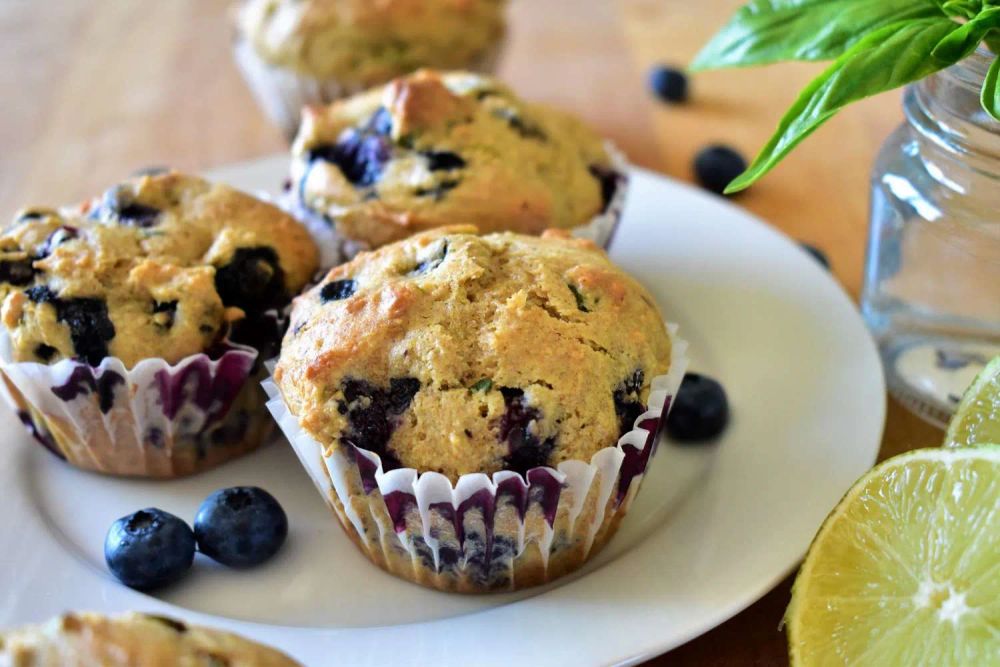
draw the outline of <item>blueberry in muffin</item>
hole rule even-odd
[[[537,235],[550,228],[580,231],[607,210],[624,179],[601,138],[575,118],[552,109],[525,102],[497,80],[468,73],[424,70],[396,79],[384,87],[323,107],[308,108],[293,148],[292,195],[300,212],[316,226],[332,228],[343,242],[371,249],[428,229],[460,222],[476,225],[481,232],[512,231]],[[604,229],[594,240],[603,244],[609,232]]]
[[[3,329],[0,359],[8,395],[34,432],[76,465],[107,472],[169,476],[220,460],[205,449],[221,443],[231,455],[242,450],[242,442],[259,440],[265,420],[253,413],[263,397],[248,379],[277,348],[280,336],[276,317],[315,272],[318,251],[303,227],[276,207],[225,186],[173,171],[135,177],[76,208],[31,210],[18,215],[0,239],[0,325]],[[138,439],[162,452],[159,463],[140,453],[132,460],[118,460],[129,448],[111,446],[120,437]],[[132,411],[127,400],[145,388],[157,393],[156,410]],[[17,366],[25,361],[48,366],[50,386],[34,387],[43,377]],[[190,456],[172,452],[170,439],[192,440]],[[74,363],[67,373],[55,370],[66,359]],[[164,365],[162,372],[151,372],[150,361]],[[120,428],[109,422],[133,423],[133,428]],[[239,356],[232,344],[247,345]]]

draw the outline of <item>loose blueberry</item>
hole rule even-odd
[[[282,307],[288,300],[284,282],[284,273],[275,250],[268,246],[237,248],[229,262],[216,270],[215,285],[222,301],[227,306],[236,306],[248,313],[262,312],[269,309]]]
[[[500,390],[505,402],[506,411],[499,421],[499,438],[508,444],[509,453],[504,459],[504,469],[524,474],[530,469],[547,465],[551,453],[555,445],[555,438],[549,438],[543,441],[531,432],[530,425],[541,418],[541,411],[526,404],[523,390],[509,387],[501,387]]]
[[[257,487],[233,487],[214,491],[201,505],[194,520],[194,533],[200,552],[229,567],[248,567],[260,564],[270,558],[280,549],[286,538],[288,530],[287,516],[277,500],[267,492]]]
[[[688,92],[688,82],[687,77],[683,71],[675,68],[664,66],[656,66],[650,71],[648,81],[650,87],[661,101],[677,103],[686,101]]]
[[[467,163],[461,156],[455,153],[447,151],[426,151],[421,154],[427,159],[428,165],[428,169],[432,171],[449,171],[464,168]]]
[[[320,291],[320,298],[323,303],[345,299],[350,297],[357,291],[357,285],[355,281],[351,279],[343,279],[330,282],[324,285]]]
[[[726,394],[720,383],[713,379],[696,373],[687,373],[676,396],[666,424],[668,434],[674,439],[680,442],[699,442],[715,438],[725,429],[729,418],[729,408]]]
[[[747,164],[744,158],[737,152],[731,148],[719,144],[702,149],[697,155],[694,162],[694,169],[696,177],[701,186],[710,191],[721,194],[734,179],[746,170]]]
[[[192,566],[195,550],[195,537],[190,527],[176,516],[155,508],[148,508],[121,518],[113,523],[105,539],[104,552],[107,565],[116,578],[129,587],[145,590],[162,586],[176,581]]]
[[[8,260],[0,261],[0,282],[7,283],[17,286],[24,286],[29,284],[34,280],[35,270],[33,266],[33,260],[29,258],[17,260]]]
[[[802,242],[799,245],[827,270],[830,270],[831,266],[828,258],[826,254],[816,246]]]

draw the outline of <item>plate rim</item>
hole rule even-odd
[[[406,628],[399,634],[410,635],[429,629],[430,635],[442,625],[454,625],[473,616],[484,616],[549,597],[570,587],[562,587],[506,605],[456,617],[396,626],[318,629],[230,619],[180,607],[117,585],[113,593],[102,592],[102,608],[144,609],[191,619],[198,623],[235,631],[280,647],[289,652],[288,644],[273,639],[289,632],[297,636],[313,635],[329,648],[354,640],[348,636],[376,634],[391,628]],[[701,621],[664,639],[636,640],[633,650],[612,659],[607,664],[632,665],[654,657],[679,646],[718,626],[752,605],[795,569],[804,553],[804,548],[797,557],[769,577],[760,579],[726,604],[712,606],[713,611],[704,613]],[[718,208],[727,219],[736,219],[785,244],[795,244],[795,240],[738,205],[703,191],[691,185],[649,170],[632,167],[633,197],[637,192],[636,183],[649,180],[659,187],[665,184],[699,200],[701,205]],[[863,322],[855,304],[842,285],[830,273],[826,281],[837,289],[840,300],[850,307],[855,325],[865,332],[865,355],[874,361],[873,389],[884,398],[872,407],[875,411],[872,421],[878,422],[868,468],[876,461],[884,434],[887,399],[885,379],[874,342]],[[14,546],[10,529],[20,510],[17,501],[26,502],[25,487],[30,485],[16,479],[16,471],[24,469],[24,461],[14,462],[17,456],[31,457],[35,454],[20,446],[7,446],[0,455],[0,483],[18,485],[23,497],[14,499],[13,511],[0,513],[0,529],[0,546]],[[256,170],[278,173],[279,166],[287,165],[287,157],[282,153],[216,167],[208,173],[219,180],[230,180],[230,174]],[[55,558],[80,587],[101,588],[88,567],[66,552],[58,536],[49,533],[46,538],[64,552]],[[18,609],[43,607],[23,600],[8,601],[6,609],[0,604],[0,617],[16,617]],[[643,549],[641,544],[581,580],[596,576],[601,570],[609,570]],[[36,566],[33,576],[44,574]],[[11,576],[0,574],[0,582]],[[12,558],[11,563],[22,564]]]

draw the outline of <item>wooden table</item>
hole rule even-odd
[[[55,2],[5,0],[0,6],[0,98],[4,110],[0,127],[0,211],[9,216],[21,205],[71,202],[97,192],[138,167],[167,164],[190,170],[282,151],[283,137],[261,116],[231,62],[225,0],[62,0]],[[684,64],[737,6],[736,0],[543,0],[513,0],[511,44],[501,74],[526,96],[560,105],[581,114],[626,150],[635,162],[687,181],[695,150],[709,142],[725,142],[750,155],[763,143],[797,90],[818,70],[812,65],[783,65],[766,69],[701,74],[692,80],[693,96],[688,105],[668,107],[655,102],[645,90],[645,72],[652,62]],[[901,119],[898,94],[889,94],[850,109],[810,139],[768,178],[736,201],[793,236],[819,246],[829,254],[837,278],[855,298],[859,293],[866,231],[868,173],[878,145]],[[780,665],[786,663],[785,638],[777,627],[789,598],[790,578],[758,602],[722,626],[650,663],[656,665]],[[941,434],[890,402],[881,456],[938,442]]]

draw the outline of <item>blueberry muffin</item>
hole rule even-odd
[[[308,281],[317,265],[317,251],[306,230],[278,208],[225,186],[175,172],[146,175],[110,188],[103,196],[72,209],[26,209],[0,237],[0,374],[22,420],[42,442],[75,465],[109,473],[157,476],[185,474],[219,462],[256,446],[267,431],[267,420],[260,416],[262,394],[249,377],[276,351],[280,336],[277,314]]]
[[[294,132],[302,105],[326,103],[422,67],[461,68],[489,72],[495,67],[505,33],[505,0],[245,0],[237,5],[236,16],[237,31],[236,60],[263,107],[291,136]]]
[[[203,667],[298,667],[299,663],[278,651],[227,632],[194,626],[166,617],[132,612],[111,617],[85,612],[64,614],[41,625],[29,626],[0,632],[0,665],[23,667],[162,667],[172,666]]]
[[[591,223],[608,211],[624,184],[624,176],[603,140],[576,118],[559,111],[524,102],[499,81],[483,76],[459,72],[443,73],[425,70],[392,81],[385,87],[325,107],[307,108],[293,149],[292,190],[299,212],[316,227],[333,229],[344,243],[371,249],[424,230],[458,222],[476,225],[481,232],[510,231],[536,235],[549,228],[570,230],[604,244],[611,231],[607,224],[595,229]]]
[[[305,463],[321,455],[332,478],[317,482],[338,491],[330,497],[350,534],[374,560],[396,574],[450,590],[508,589],[547,580],[579,564],[614,531],[603,523],[616,515],[635,477],[617,444],[625,435],[645,465],[664,402],[664,380],[673,366],[672,339],[648,291],[614,265],[594,243],[554,231],[535,237],[504,232],[480,236],[471,226],[435,229],[367,253],[331,270],[319,284],[296,299],[273,379],[286,408],[305,438],[291,437]],[[506,483],[512,485],[513,518],[530,515],[531,507],[557,531],[553,547],[551,531],[537,530],[552,568],[538,573],[539,544],[526,549],[515,523],[484,526],[491,548],[499,549],[501,529],[510,536],[495,568],[469,573],[468,529],[457,516],[471,508],[460,502],[434,531],[439,553],[415,569],[410,557],[425,546],[428,514],[408,511],[406,494],[418,497],[413,488],[397,488],[396,469],[413,469],[424,478],[434,472],[449,488],[466,489],[492,477],[494,494]],[[576,498],[553,468],[579,471],[596,465]],[[450,534],[456,543],[447,548],[466,555],[443,570],[440,550]],[[419,545],[398,543],[401,526],[417,538]],[[479,517],[498,514],[502,503],[494,499]],[[560,512],[577,526],[555,525]],[[351,471],[338,480],[336,470],[344,465]],[[552,551],[563,552],[568,560],[553,559]]]

